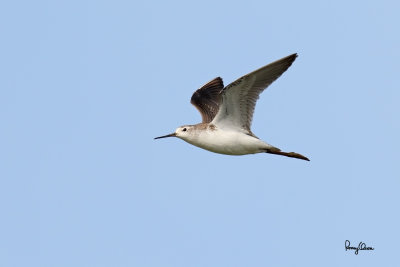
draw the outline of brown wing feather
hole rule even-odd
[[[223,89],[223,82],[221,78],[217,77],[201,87],[201,88],[194,92],[191,98],[191,102],[199,111],[202,117],[202,122],[205,123],[211,122],[217,113],[219,109],[219,105],[221,100],[221,92]]]

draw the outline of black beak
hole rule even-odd
[[[154,138],[155,139],[159,139],[169,137],[175,137],[176,135],[177,134],[174,133],[170,134],[158,137]]]

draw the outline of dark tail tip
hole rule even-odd
[[[274,149],[269,149],[265,152],[268,153],[273,154],[280,155],[288,157],[296,158],[308,161],[311,161],[308,158],[298,153],[292,152],[287,152],[279,151],[281,150],[276,148]]]

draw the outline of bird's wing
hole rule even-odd
[[[224,88],[222,94],[222,101],[219,106],[219,110],[212,122],[214,124],[222,128],[227,128],[240,129],[245,132],[252,134],[250,129],[251,125],[255,106],[260,94],[273,82],[279,77],[289,68],[296,58],[298,54],[292,54],[292,55],[285,57],[250,73],[238,79]]]
[[[199,111],[202,117],[202,122],[205,123],[211,122],[213,120],[219,109],[219,105],[221,101],[221,93],[224,87],[222,79],[218,77],[203,85],[199,90],[195,91],[191,98],[191,102]]]

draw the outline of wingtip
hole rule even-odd
[[[290,55],[286,58],[292,58],[293,62],[298,56],[298,54],[296,53],[294,53]]]
[[[298,54],[296,53],[292,53],[294,54],[289,55],[274,62],[269,65],[276,63],[274,64],[278,63],[289,64],[290,67],[291,65],[294,61],[295,61],[298,56]]]

